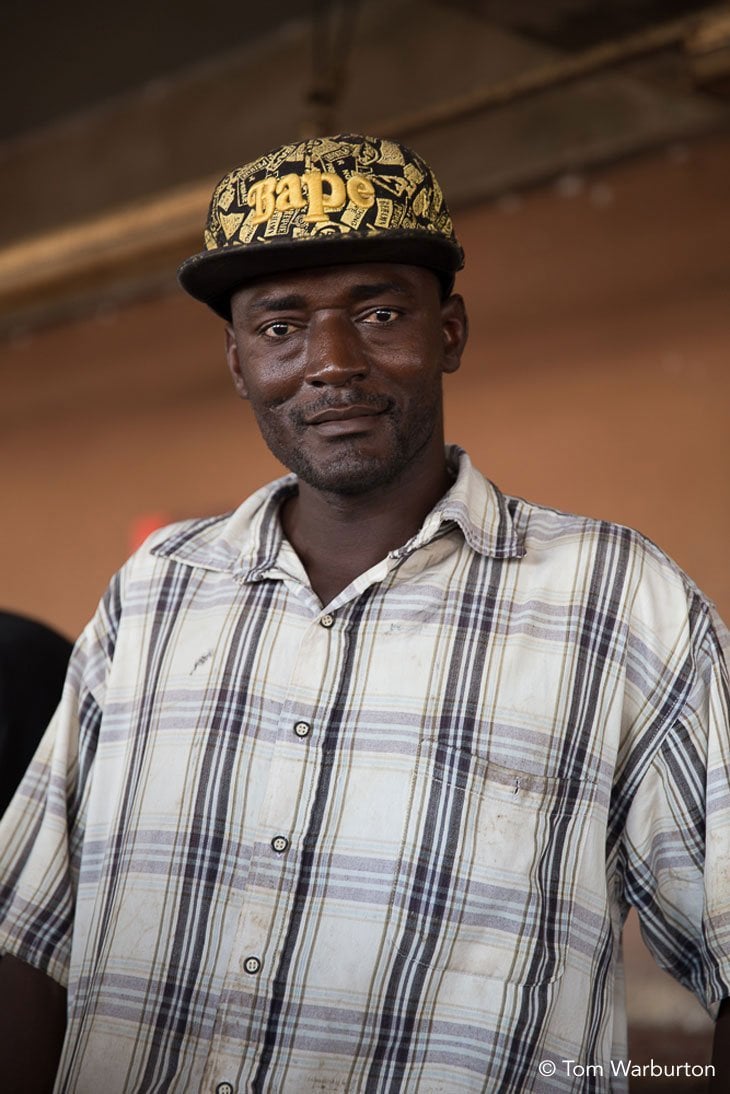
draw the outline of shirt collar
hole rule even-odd
[[[151,545],[151,553],[193,566],[216,571],[232,572],[239,581],[255,581],[273,567],[279,555],[283,538],[278,512],[283,500],[296,491],[296,475],[287,475],[256,491],[234,512],[202,521],[186,522],[163,530],[163,538]],[[416,535],[391,555],[397,558],[406,557],[455,525],[459,527],[468,545],[482,555],[497,558],[523,558],[525,551],[504,495],[475,469],[466,453],[455,444],[446,447],[448,465],[456,477],[452,487],[428,515]]]
[[[425,545],[442,532],[449,524],[454,523],[459,527],[468,545],[480,555],[497,558],[523,558],[525,550],[508,507],[507,500],[497,487],[474,468],[466,452],[456,445],[449,445],[446,450],[448,467],[456,477],[451,488],[428,515],[418,533],[394,554],[404,556]]]

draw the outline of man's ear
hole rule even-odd
[[[225,328],[226,352],[226,356],[228,367],[232,377],[234,386],[239,397],[243,399],[248,399],[248,390],[241,369],[239,354],[235,333],[233,327],[228,323]]]
[[[444,351],[443,371],[447,373],[455,372],[459,368],[462,356],[468,337],[468,318],[463,298],[458,294],[453,294],[441,305],[441,321]]]

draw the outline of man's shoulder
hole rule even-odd
[[[503,494],[504,503],[520,533],[526,549],[547,550],[564,546],[571,549],[589,545],[616,546],[635,555],[649,558],[672,573],[686,579],[685,574],[673,559],[647,535],[631,526],[617,521],[578,513],[525,499],[517,495]]]
[[[574,573],[590,574],[593,580],[610,580],[615,588],[620,585],[638,607],[643,600],[668,598],[678,604],[700,603],[712,607],[709,600],[692,579],[670,555],[645,534],[633,527],[614,521],[575,513],[547,505],[536,503],[515,495],[503,494],[505,508],[510,514],[528,560],[559,568],[567,567]]]
[[[213,544],[218,540],[225,527],[238,510],[231,509],[222,513],[201,517],[196,517],[179,520],[156,529],[141,546],[140,553],[162,558],[173,558],[185,556],[191,549]]]
[[[632,549],[653,553],[672,561],[650,538],[631,526],[603,518],[582,514],[526,499],[520,496],[501,492],[506,508],[521,533],[526,546],[530,544],[534,548],[553,544],[570,543],[578,540],[595,541],[614,540],[627,543]]]
[[[458,477],[443,506],[445,516],[455,519],[461,526],[468,544],[488,557],[500,557],[524,561],[527,568],[539,562],[545,567],[563,567],[572,572],[587,566],[592,568],[603,560],[610,566],[618,556],[618,564],[651,569],[684,586],[691,583],[677,564],[646,535],[627,525],[529,500],[501,489],[472,464],[466,452],[456,446],[450,446],[448,453],[452,467],[458,470]]]
[[[292,476],[286,476],[267,484],[250,495],[236,508],[217,515],[187,519],[169,524],[152,532],[128,563],[135,569],[157,566],[165,561],[213,571],[228,571],[240,568],[248,558],[254,558],[279,522],[275,518],[283,494],[291,489]]]

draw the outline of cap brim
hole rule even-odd
[[[463,252],[459,246],[442,237],[422,231],[390,231],[386,234],[355,237],[351,234],[263,244],[237,245],[199,253],[186,260],[178,269],[178,280],[183,289],[196,299],[206,304],[222,318],[231,320],[230,299],[233,292],[252,279],[284,271],[367,262],[390,262],[420,266],[433,270],[447,286],[453,284],[453,276],[463,265]]]

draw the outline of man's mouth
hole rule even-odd
[[[368,433],[378,428],[379,421],[390,408],[389,400],[344,404],[325,407],[316,413],[304,416],[304,423],[322,437],[345,437]]]
[[[306,425],[317,425],[328,422],[337,422],[376,416],[384,412],[384,408],[379,408],[371,405],[357,404],[350,404],[340,407],[330,407],[306,419]]]

